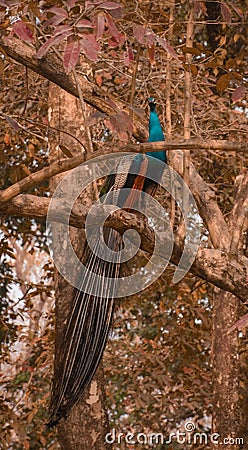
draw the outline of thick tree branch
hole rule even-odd
[[[52,165],[30,175],[6,189],[1,191],[0,192],[0,202],[5,202],[19,194],[53,176],[71,169],[86,161],[90,160],[99,156],[103,156],[112,153],[112,148],[108,148],[100,149],[91,154],[85,154],[57,162]],[[167,151],[178,149],[201,148],[225,149],[228,150],[234,149],[232,145],[234,143],[228,143],[228,141],[210,141],[208,145],[204,142],[192,140],[187,141],[171,142],[142,143],[138,144],[127,144],[127,145],[115,148],[115,153],[122,152],[133,152],[142,153],[148,151],[168,150]],[[203,183],[207,186],[198,174],[198,185]],[[181,173],[178,163],[174,169]],[[195,177],[195,171],[194,169],[192,176]],[[208,186],[207,188],[208,192],[210,189]]]
[[[72,75],[66,75],[61,61],[53,54],[49,54],[41,60],[36,59],[36,51],[34,47],[24,42],[17,38],[12,37],[9,39],[3,36],[0,40],[0,51],[2,49],[9,57],[54,83],[75,97],[79,98],[78,90]],[[85,88],[83,91],[83,97],[86,103],[87,103],[98,110],[109,115],[116,113],[116,110],[125,110],[129,112],[127,105],[103,91],[99,88],[87,81],[86,77],[84,76],[82,84]],[[134,136],[140,141],[144,141],[146,138],[146,124],[144,120],[133,111],[134,123]]]
[[[83,153],[73,158],[67,159],[62,160],[54,163],[49,166],[29,175],[18,182],[12,185],[4,190],[0,191],[0,203],[4,203],[12,199],[21,193],[31,188],[47,179],[49,179],[54,176],[58,174],[72,169],[76,167],[85,161],[85,154]]]
[[[239,255],[230,255],[226,252],[216,249],[208,249],[199,247],[196,257],[190,271],[193,274],[221,288],[230,292],[237,296],[244,302],[248,300],[248,287],[247,283],[248,263],[248,259]],[[122,233],[131,228],[136,230],[139,234],[141,238],[141,249],[149,254],[153,254],[154,244],[154,232],[143,219],[136,215],[120,210],[113,214],[107,219],[106,224],[116,229]],[[0,213],[3,215],[11,215],[19,217],[28,217],[38,219],[45,220],[50,202],[49,198],[39,197],[32,195],[18,195],[18,196],[0,207]],[[87,207],[75,205],[70,216],[70,225],[79,228],[84,227],[88,211]],[[54,205],[53,212],[53,219],[55,222],[66,223],[66,216],[71,208],[67,201],[58,199]],[[177,265],[179,262],[183,249],[177,242],[175,242],[170,262]],[[163,249],[171,243],[164,234],[161,238],[161,256],[163,256]],[[96,226],[99,222],[99,215],[92,215],[91,219],[92,226]]]

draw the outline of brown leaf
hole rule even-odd
[[[244,19],[244,15],[241,9],[237,6],[232,3],[232,7],[240,18],[241,18],[243,22]]]
[[[231,74],[223,74],[218,80],[216,84],[216,87],[218,92],[222,92],[228,87],[231,76]]]
[[[238,86],[234,91],[232,95],[232,99],[233,103],[240,102],[238,101],[242,100],[245,96],[246,91],[244,86]]]
[[[69,149],[67,149],[69,148],[65,146],[60,144],[59,147],[63,154],[68,157],[71,158],[73,157],[73,155]]]
[[[155,44],[151,45],[153,46],[148,46],[147,50],[151,65],[154,65],[155,63]]]
[[[13,25],[12,31],[21,39],[26,42],[34,42],[34,39],[33,34],[31,30],[24,21],[20,20],[17,20]]]
[[[79,41],[76,40],[72,40],[67,42],[67,44],[65,48],[63,62],[64,67],[67,74],[75,67],[78,61],[79,56],[80,52],[80,45]]]
[[[187,53],[195,55],[201,55],[202,52],[199,49],[192,47],[183,46],[181,49],[183,53]]]

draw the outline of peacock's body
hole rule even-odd
[[[50,418],[48,426],[56,425],[60,419],[67,416],[73,405],[77,403],[85,389],[91,381],[100,362],[107,341],[113,314],[120,267],[119,251],[122,247],[122,236],[115,229],[105,228],[104,233],[104,239],[107,247],[117,256],[111,261],[104,257],[105,251],[100,236],[95,242],[93,249],[87,248],[84,257],[84,264],[87,269],[87,276],[79,278],[80,289],[75,289],[73,299],[71,311],[66,327],[65,333],[58,353],[59,357],[56,363],[56,375],[54,383],[50,408]],[[142,200],[142,192],[154,195],[164,167],[158,161],[166,162],[166,151],[158,152],[148,152],[144,155],[128,156],[123,158],[117,169],[115,174],[109,175],[101,191],[100,196],[105,204],[113,204],[128,210],[134,209],[137,202]],[[149,138],[147,142],[163,141],[164,137],[162,129],[156,110],[156,104],[154,99],[150,98]],[[96,281],[95,274],[99,280],[104,279],[104,282]]]

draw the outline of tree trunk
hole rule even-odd
[[[67,419],[62,421],[58,426],[58,437],[61,448],[67,450],[91,449],[94,450],[108,449],[112,448],[105,443],[105,435],[109,432],[104,389],[103,371],[100,366],[89,388],[79,403],[73,407]],[[65,130],[72,135],[82,139],[80,118],[81,114],[79,103],[74,97],[54,85],[51,85],[49,94],[50,114],[50,124],[58,129]],[[72,286],[68,284],[55,268],[56,321],[55,352],[55,377],[60,376],[56,371],[56,363],[58,356],[57,351],[64,327],[69,311],[73,290]],[[64,158],[59,148],[59,144],[66,146],[74,156],[83,151],[76,140],[69,136],[61,133],[60,138],[56,143],[54,139],[51,149],[50,156],[51,161]],[[83,232],[74,228],[70,232],[72,244],[77,254],[81,254],[85,244]],[[91,191],[88,191],[80,196],[80,200],[84,205],[91,204],[92,200]],[[53,192],[57,184],[63,178],[64,174],[56,176],[50,184],[51,192]],[[63,239],[63,235],[61,233],[61,245],[64,244]],[[57,233],[60,225],[56,223],[56,229]]]
[[[213,385],[214,389],[213,406],[213,422],[212,433],[216,433],[220,434],[219,443],[224,443],[225,450],[236,450],[246,447],[241,447],[242,442],[237,440],[237,438],[242,438],[241,431],[242,416],[241,405],[239,390],[239,346],[238,333],[237,328],[231,332],[228,332],[230,328],[238,319],[239,300],[231,294],[216,288],[214,296],[213,315],[213,346],[212,350],[213,370]],[[217,448],[215,443],[213,449]]]

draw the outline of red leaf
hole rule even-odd
[[[234,91],[232,95],[232,101],[235,103],[243,99],[245,95],[246,91],[244,86],[241,86],[237,87]]]
[[[100,75],[96,75],[95,78],[95,80],[98,86],[101,86],[103,81],[102,76]]]
[[[86,126],[91,126],[96,124],[102,121],[106,118],[106,113],[96,112],[86,118],[85,123]]]
[[[104,2],[98,7],[108,10],[118,9],[122,8],[122,5],[120,3],[112,2],[110,2],[106,1],[108,2]]]
[[[71,31],[73,34],[73,30],[71,26],[69,25],[62,25],[58,27],[54,30],[53,35],[54,36],[56,36],[65,33],[63,32]]]
[[[50,18],[43,23],[43,26],[45,27],[52,26],[50,25],[54,26],[58,25],[65,20],[65,17],[64,16],[54,15],[54,16]]]
[[[123,56],[124,64],[127,66],[129,66],[130,62],[134,60],[134,56],[133,52],[131,48],[128,48],[125,52],[124,50]]]
[[[112,38],[108,40],[108,47],[111,48],[115,48],[120,44],[120,40],[118,43],[115,39],[116,38]],[[122,38],[122,43],[124,42],[125,38],[122,34],[121,36],[123,39]],[[116,57],[116,55],[114,56],[112,52],[111,55],[111,56]]]
[[[230,24],[232,19],[231,18],[231,11],[229,7],[225,2],[221,2],[221,11],[223,18],[226,23]]]
[[[67,74],[76,66],[79,57],[80,51],[80,44],[77,40],[73,40],[68,42],[65,48],[63,62],[65,70]]]
[[[36,54],[36,57],[39,59],[43,57],[48,51],[50,48],[51,47],[57,44],[70,35],[71,35],[72,32],[71,31],[67,31],[57,36],[54,36],[49,39],[41,46]]]
[[[195,0],[194,5],[194,11],[197,13],[202,13],[205,17],[207,13],[207,12],[205,3],[203,1]]]
[[[112,17],[117,18],[121,18],[122,16],[122,5],[114,2],[104,2],[106,3],[102,3],[99,7],[103,9],[108,10],[112,16]]]
[[[238,7],[232,3],[232,7],[240,18],[241,18],[243,22],[244,19],[244,16],[242,10]]]
[[[166,39],[162,38],[157,36],[156,38],[158,43],[174,58],[179,62],[181,63],[181,62],[176,52],[173,48],[167,41]]]
[[[106,14],[106,18],[108,26],[109,31],[112,36],[116,41],[118,43],[120,43],[122,40],[123,35],[119,32],[111,16],[107,15]]]
[[[86,1],[85,4],[85,12],[86,12],[94,8],[104,2],[101,1],[103,0],[95,0],[93,1]]]
[[[67,2],[67,6],[68,10],[72,9],[75,5],[76,4],[76,0],[68,0]]]
[[[21,20],[17,20],[13,25],[13,32],[21,39],[26,42],[34,42],[34,38],[32,32],[25,22]]]
[[[98,56],[97,53],[100,49],[100,46],[96,40],[94,35],[85,35],[80,41],[82,50],[86,57],[90,60],[95,62],[96,61]]]
[[[97,15],[96,28],[96,39],[97,41],[100,40],[103,35],[105,27],[105,15],[101,12]]]
[[[146,30],[143,26],[139,25],[135,25],[134,27],[133,25],[133,32],[134,36],[138,42],[138,43],[143,44],[145,43],[145,34]]]
[[[9,124],[17,131],[21,130],[20,129],[20,127],[17,121],[11,117],[8,116],[4,114],[4,117]]]
[[[68,14],[66,10],[62,8],[54,6],[52,7],[47,11],[52,12],[57,15],[65,17],[68,17]]]
[[[76,25],[76,27],[87,28],[94,28],[94,27],[91,21],[84,19],[80,20]]]
[[[148,47],[152,47],[154,45],[155,37],[155,36],[152,30],[146,29],[145,35],[145,39],[147,43]]]

